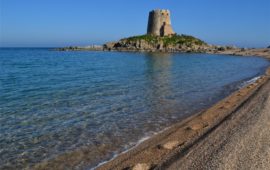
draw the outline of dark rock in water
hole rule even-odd
[[[217,50],[220,51],[225,51],[226,49],[227,48],[220,46],[222,47],[218,47]]]
[[[266,47],[269,48],[270,48],[270,46]]]

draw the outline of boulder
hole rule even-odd
[[[106,49],[110,50],[114,48],[116,43],[114,42],[110,42],[105,44],[104,43],[104,47],[103,45],[104,49]]]
[[[175,148],[183,143],[184,142],[180,143],[179,141],[170,141],[166,143],[163,145],[163,148],[170,150]]]

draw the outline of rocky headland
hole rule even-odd
[[[149,35],[145,35],[135,36],[127,38],[124,38],[116,42],[109,42],[103,45],[95,45],[83,47],[75,46],[66,47],[60,48],[55,49],[61,51],[103,51],[136,52],[171,52],[194,53],[199,53],[220,54],[232,55],[245,56],[258,56],[270,59],[270,46],[266,48],[239,48],[235,46],[225,46],[211,45],[199,39],[192,36],[181,34],[183,35],[172,34],[174,35],[163,36]]]
[[[159,52],[202,52],[206,51],[209,47],[209,45],[203,41],[199,39],[192,36],[184,35],[179,35],[175,34],[173,35],[165,36],[147,35],[135,36],[127,38],[121,39],[120,41],[116,42],[112,42],[104,44],[103,49],[106,51],[138,51]]]
[[[78,46],[72,46],[55,49],[61,51],[119,51],[142,52],[166,52],[201,53],[223,54],[242,55],[247,55],[248,52],[253,56],[259,53],[258,57],[259,56],[268,56],[268,54],[262,54],[265,53],[269,53],[269,47],[264,49],[256,49],[238,48],[234,46],[223,46],[211,45],[198,38],[188,35],[182,34],[178,34],[174,32],[171,22],[171,14],[169,10],[165,10],[155,9],[157,10],[150,11],[148,21],[146,34],[121,39],[115,42],[109,42],[102,45],[94,45],[82,47]]]
[[[152,52],[205,52],[209,50],[209,48],[214,48],[201,40],[192,36],[184,35],[177,35],[177,34],[165,36],[149,35],[145,35],[135,36],[127,38],[124,38],[116,42],[109,42],[101,46],[95,46],[81,47],[73,46],[69,47],[59,48],[56,50],[65,51],[75,51],[79,50],[102,51],[138,51],[145,52],[143,51]]]

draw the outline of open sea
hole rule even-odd
[[[31,168],[38,165],[47,169],[52,169],[53,165],[60,164],[70,166],[75,169],[90,169],[124,151],[134,146],[140,141],[201,110],[206,108],[240,88],[246,82],[264,73],[266,67],[270,64],[267,60],[256,57],[245,57],[221,55],[176,53],[172,54],[150,53],[106,52],[61,52],[43,48],[0,48],[0,169],[16,169]]]

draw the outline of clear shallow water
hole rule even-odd
[[[99,163],[109,159],[114,155],[135,145],[141,138],[150,135],[195,112],[209,106],[238,88],[241,83],[261,74],[269,63],[264,59],[253,57],[240,57],[204,54],[163,54],[100,52],[59,52],[46,49],[0,49],[0,169],[8,167],[19,169],[49,160],[56,160],[66,162],[66,157],[72,157],[78,168],[94,167]]]

